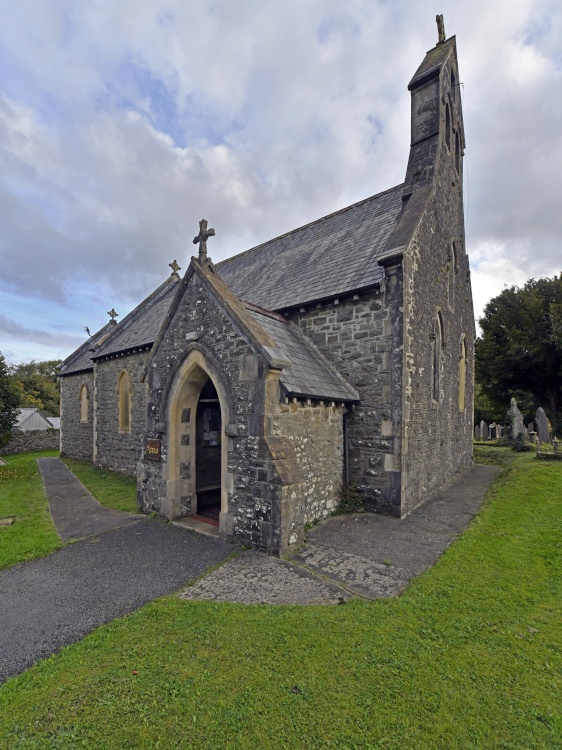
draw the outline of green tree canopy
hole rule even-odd
[[[537,405],[549,410],[552,423],[560,424],[562,399],[562,275],[549,279],[531,279],[522,287],[506,288],[488,303],[479,322],[483,334],[476,340],[476,378],[484,395],[496,402],[508,404],[511,396],[519,392],[532,394]]]
[[[9,438],[12,428],[16,421],[18,412],[19,400],[18,392],[9,373],[8,367],[2,354],[0,352],[0,445],[5,444]]]
[[[19,407],[36,407],[41,409],[49,416],[58,416],[60,412],[60,396],[57,378],[58,366],[63,360],[50,360],[52,361],[34,362],[10,366],[10,374],[19,395]]]

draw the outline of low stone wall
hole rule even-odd
[[[60,430],[54,429],[47,430],[19,431],[14,431],[7,445],[0,448],[0,455],[7,455],[22,452],[37,451],[60,450]]]

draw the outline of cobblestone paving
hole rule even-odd
[[[253,552],[245,552],[189,587],[180,596],[184,599],[203,599],[244,603],[291,604],[340,604],[356,596],[372,599],[395,596],[405,589],[412,578],[429,568],[465,528],[481,507],[486,491],[498,473],[497,467],[476,465],[468,469],[404,520],[368,513],[326,519],[308,533],[306,545],[288,560],[280,560]]]
[[[354,593],[367,598],[374,598],[394,596],[404,590],[412,576],[409,572],[390,564],[378,563],[363,557],[347,553],[327,547],[311,544],[291,559],[304,565],[312,572],[339,583]]]
[[[352,597],[350,593],[328,581],[324,581],[301,568],[286,561],[251,552],[243,552],[237,557],[198,581],[180,594],[180,598],[191,600],[199,599],[236,602],[251,604],[284,604],[317,605],[340,604]]]

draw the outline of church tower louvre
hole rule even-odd
[[[130,314],[103,329],[66,361],[61,369],[63,410],[63,451],[137,477],[140,511],[215,525],[219,536],[274,554],[283,554],[304,540],[304,528],[330,514],[337,505],[342,484],[353,485],[367,510],[404,517],[472,462],[472,443],[474,323],[468,259],[465,246],[462,172],[465,143],[455,36],[446,40],[442,17],[438,17],[439,41],[426,55],[408,85],[411,99],[411,143],[404,182],[215,264],[207,255],[207,242],[215,233],[203,219],[194,241],[200,249],[181,280],[174,260],[171,276]],[[81,413],[79,394],[95,394],[90,412],[84,395]]]

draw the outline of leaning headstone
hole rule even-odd
[[[548,420],[545,412],[543,408],[539,407],[536,413],[537,431],[541,442],[550,442],[551,438],[548,427]]]
[[[488,436],[488,426],[484,420],[481,420],[480,425],[481,440],[485,441],[489,439]]]
[[[510,410],[512,414],[512,433],[511,437],[514,439],[521,433],[526,437],[527,433],[524,423],[522,414],[518,408],[517,403],[515,398],[511,398],[511,403]]]
[[[476,425],[474,429],[474,439],[478,441],[480,440],[480,425]]]
[[[500,424],[497,424],[496,427],[496,431],[497,437],[498,439],[502,437],[502,428]]]

